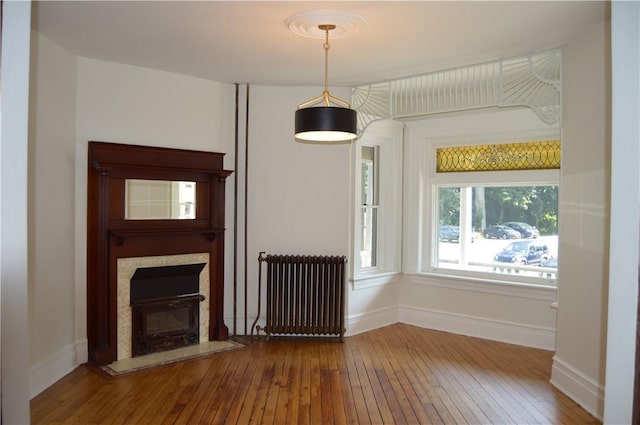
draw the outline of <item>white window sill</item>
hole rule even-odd
[[[514,297],[543,300],[553,303],[557,301],[557,290],[556,286],[515,282],[499,281],[434,273],[407,273],[409,283],[418,285],[422,285],[452,289],[485,293]]]
[[[380,272],[382,273],[363,274],[356,276],[352,281],[354,290],[364,289],[373,287],[386,285],[392,283],[395,279],[403,273],[397,272]]]

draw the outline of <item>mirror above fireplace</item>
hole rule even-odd
[[[196,219],[196,182],[187,181],[146,180],[140,179],[125,179],[125,220],[191,219]]]

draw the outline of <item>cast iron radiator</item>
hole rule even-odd
[[[345,329],[344,322],[345,308],[346,266],[347,260],[345,256],[264,255],[259,256],[260,268],[260,276],[262,272],[262,262],[266,262],[267,291],[266,332],[268,340],[271,335],[283,334],[294,335],[336,335],[343,341]]]

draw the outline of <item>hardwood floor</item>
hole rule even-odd
[[[346,338],[344,343],[331,340],[308,338],[275,338],[270,341],[248,339],[246,348],[118,377],[109,377],[89,365],[82,365],[31,401],[32,424],[368,424],[596,424],[600,422],[549,384],[552,359],[551,352],[422,329],[404,324],[396,325]]]

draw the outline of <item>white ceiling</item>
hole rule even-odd
[[[559,47],[588,26],[606,19],[609,4],[595,1],[469,1],[416,1],[408,2],[386,1],[359,1],[353,2],[311,1],[45,1],[33,4],[33,27],[76,55],[169,71],[229,83],[245,83],[261,85],[322,86],[324,82],[324,53],[322,40],[302,37],[291,32],[284,22],[290,16],[303,11],[318,9],[335,9],[358,13],[368,21],[366,27],[352,37],[330,40],[329,65],[329,86],[351,86],[389,80],[432,71],[526,54]]]

